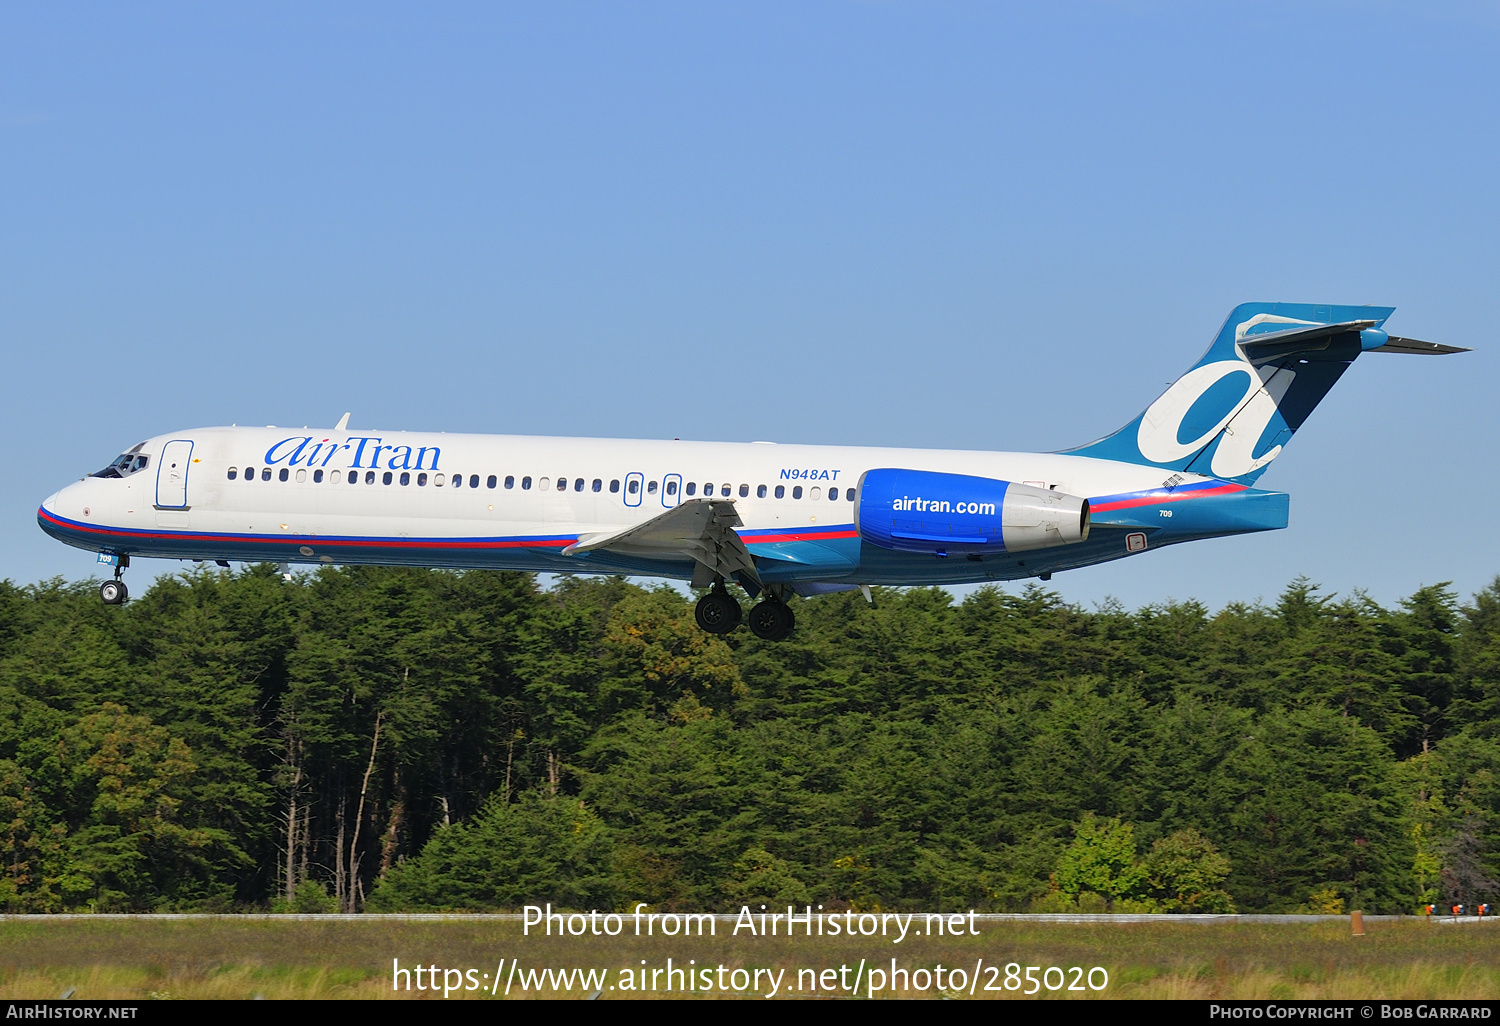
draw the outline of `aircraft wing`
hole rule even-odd
[[[624,555],[669,559],[691,558],[704,568],[727,579],[744,578],[760,584],[753,558],[734,528],[743,525],[732,500],[690,499],[643,523],[615,531],[581,536],[577,542],[563,549],[563,555],[578,555],[597,550],[606,550]]]

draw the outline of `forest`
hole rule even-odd
[[[797,632],[785,643],[699,632],[688,595],[617,578],[559,578],[544,589],[527,574],[329,567],[288,580],[268,565],[165,576],[125,607],[103,607],[91,582],[0,583],[0,902],[4,911],[399,911],[633,907],[733,911],[747,902],[860,910],[1386,912],[1500,898],[1500,579],[1465,602],[1445,585],[1426,586],[1390,608],[1297,579],[1273,603],[1076,608],[1039,585],[978,589],[959,599],[942,589],[875,590],[873,605],[854,592],[796,602]]]

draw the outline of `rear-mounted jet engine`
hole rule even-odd
[[[856,503],[860,536],[867,542],[886,549],[937,554],[983,552],[1016,552],[1058,546],[1087,540],[1090,523],[1088,501],[1062,492],[983,477],[901,469],[878,469],[865,472],[858,485]]]

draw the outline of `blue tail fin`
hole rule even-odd
[[[1277,303],[1246,303],[1235,307],[1204,356],[1139,416],[1109,437],[1066,452],[1072,454],[1160,467],[1166,471],[1189,472],[1250,485],[1259,477],[1360,352],[1383,346],[1391,340],[1381,328],[1395,308]]]

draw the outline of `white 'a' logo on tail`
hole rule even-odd
[[[1279,444],[1255,459],[1253,451],[1296,375],[1287,368],[1255,367],[1241,355],[1236,359],[1220,361],[1198,366],[1178,380],[1145,411],[1138,428],[1137,442],[1140,453],[1149,461],[1169,464],[1183,460],[1204,447],[1223,431],[1224,436],[1212,458],[1211,471],[1214,476],[1231,479],[1268,465],[1282,450]],[[1244,392],[1227,391],[1221,409],[1209,413],[1218,417],[1190,439],[1179,440],[1185,416],[1208,391],[1230,375],[1240,375],[1244,381]],[[1260,323],[1316,324],[1271,314],[1260,314],[1236,326],[1236,343],[1243,339],[1247,331]]]

